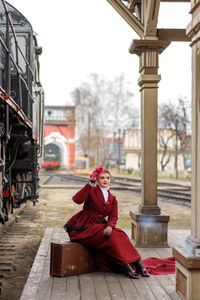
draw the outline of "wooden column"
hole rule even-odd
[[[185,247],[181,248],[173,248],[173,254],[176,260],[176,290],[180,295],[186,299],[197,300],[200,296],[200,258],[195,256],[195,250],[198,245],[200,245],[200,0],[194,2],[191,12],[192,14],[192,21],[187,28],[187,34],[191,40],[192,54],[192,159],[191,196],[191,233],[185,242]]]
[[[187,238],[186,242],[189,252],[194,253],[195,248],[199,244],[200,246],[200,42],[199,42],[192,45],[192,165],[191,188],[191,235]],[[200,27],[199,29],[199,35],[200,33]]]
[[[139,55],[140,60],[140,76],[138,82],[141,93],[141,175],[142,195],[141,204],[137,211],[131,211],[130,213],[132,220],[132,236],[136,246],[150,247],[155,246],[167,246],[167,236],[169,216],[162,213],[157,203],[157,99],[158,83],[161,79],[161,77],[158,73],[158,64],[159,54],[171,43],[167,41],[149,40],[134,40],[130,48],[130,53]]]

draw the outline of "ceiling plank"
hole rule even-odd
[[[122,1],[130,3],[127,5],[131,6],[129,5],[133,6],[137,4],[137,3],[141,3],[141,0],[122,0]],[[180,2],[184,2],[182,3],[186,2],[190,2],[190,0],[161,0],[161,2],[170,2],[168,3],[173,2],[175,3],[176,1],[177,3]]]
[[[144,36],[144,27],[142,23],[138,20],[136,16],[132,14],[126,6],[119,0],[107,0],[113,7],[122,17],[134,30],[142,39]]]
[[[190,2],[190,0],[161,0],[161,2]],[[142,1],[140,0],[123,0],[121,1],[128,2],[139,3]]]
[[[190,0],[161,0],[161,2],[190,2]]]

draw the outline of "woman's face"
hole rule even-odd
[[[100,173],[97,177],[97,182],[100,186],[105,188],[109,186],[110,184],[111,179],[110,174],[106,173]]]

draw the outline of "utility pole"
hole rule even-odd
[[[120,149],[121,151],[120,147],[121,149],[120,137],[121,131],[122,130],[118,129],[118,173],[120,173]]]
[[[113,132],[113,144],[112,151],[113,155],[111,155],[111,156],[116,164],[116,165],[115,165],[117,169],[117,152],[115,145],[115,142],[116,132]]]
[[[90,158],[90,122],[91,120],[89,107],[88,110],[88,158]]]

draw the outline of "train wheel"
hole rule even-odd
[[[4,198],[3,201],[3,208],[4,216],[4,220],[7,221],[9,220],[9,217],[12,213],[12,205],[10,199],[11,198]]]
[[[5,224],[5,221],[3,209],[3,202],[4,201],[0,200],[0,222],[3,224]]]
[[[5,199],[3,199],[3,205],[4,217],[5,221],[8,221],[9,217],[10,207],[9,199],[7,198]]]
[[[14,212],[14,202],[13,197],[15,196],[11,196],[10,201],[10,213],[13,214]]]

